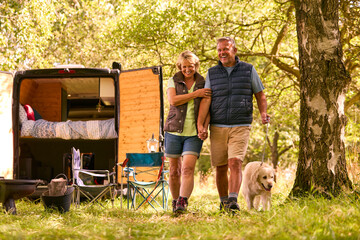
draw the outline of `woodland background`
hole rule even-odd
[[[280,0],[249,0],[245,1],[231,0],[122,0],[67,0],[63,1],[47,0],[1,0],[0,5],[0,71],[9,71],[53,67],[55,63],[66,64],[81,64],[87,67],[110,68],[113,61],[120,62],[125,70],[159,65],[163,66],[164,87],[166,88],[167,79],[176,72],[175,63],[179,53],[185,50],[193,51],[201,60],[200,73],[205,76],[208,68],[217,64],[216,39],[223,36],[233,37],[236,42],[240,59],[254,65],[263,82],[268,102],[268,111],[271,117],[267,140],[265,144],[265,127],[261,125],[256,106],[252,133],[246,161],[261,160],[263,148],[266,143],[265,159],[282,168],[293,167],[298,160],[300,104],[300,84],[299,59],[294,5],[292,1]],[[345,146],[349,177],[353,179],[358,176],[360,144],[360,73],[360,27],[360,1],[341,0],[339,25],[343,50],[343,58],[344,64],[351,77],[351,82],[347,89],[345,105],[345,113],[347,118]],[[208,140],[203,148],[203,156],[198,163],[198,170],[205,176],[209,169]],[[166,104],[168,98],[164,96]]]

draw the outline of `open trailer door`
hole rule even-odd
[[[121,72],[119,84],[120,102],[120,116],[118,146],[118,160],[120,164],[126,159],[126,153],[144,153],[148,152],[146,141],[150,139],[154,133],[155,139],[159,140],[159,148],[155,151],[160,151],[163,146],[163,125],[164,111],[163,96],[162,73],[162,68],[158,66],[154,67],[124,71]],[[120,184],[121,174],[121,169],[118,169],[118,181]]]
[[[13,81],[13,77],[11,73],[7,72],[0,72],[0,135],[2,140],[1,145],[2,152],[1,150],[0,167],[0,176],[9,179],[13,179],[13,147],[12,124],[12,107],[11,103],[12,95]]]
[[[14,140],[13,157],[13,179],[39,179],[49,182],[59,174],[66,174],[68,179],[72,179],[72,161],[71,152],[72,148],[79,149],[80,153],[84,153],[83,164],[84,168],[98,170],[107,170],[112,171],[117,162],[118,130],[119,117],[118,110],[119,103],[118,86],[120,72],[119,69],[73,67],[64,66],[56,68],[24,70],[16,72],[13,79],[12,110],[13,121],[12,126]],[[27,113],[25,106],[31,107],[32,111]]]

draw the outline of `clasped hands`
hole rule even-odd
[[[205,128],[202,126],[198,126],[198,136],[201,140],[205,141],[208,136],[208,132],[207,128]]]

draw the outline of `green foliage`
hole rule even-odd
[[[201,60],[200,73],[205,76],[207,69],[217,63],[216,39],[222,36],[230,36],[235,38],[240,59],[254,65],[264,84],[268,103],[268,110],[272,120],[269,129],[270,141],[276,130],[280,135],[278,143],[280,150],[292,145],[291,150],[280,156],[280,164],[286,165],[290,162],[296,162],[297,158],[299,115],[299,105],[298,52],[294,12],[292,1],[261,1],[205,0],[201,1],[189,0],[142,0],[138,1],[132,0],[119,1],[111,0],[71,0],[61,1],[27,0],[21,1],[5,0],[0,2],[0,71],[11,71],[24,69],[53,67],[55,63],[75,63],[90,67],[110,67],[113,61],[121,62],[123,69],[143,68],[162,64],[165,84],[168,78],[176,72],[175,63],[179,53],[187,49],[197,54]],[[359,94],[359,39],[358,17],[359,7],[357,3],[351,0],[341,1],[341,17],[340,26],[342,35],[345,64],[353,79],[347,97],[348,102]],[[255,106],[254,119],[247,159],[252,160],[260,159],[264,142],[264,128],[260,123],[259,113]],[[359,144],[353,136],[358,129],[354,114],[349,112],[348,116],[350,120],[347,129],[348,144]],[[270,149],[266,147],[266,156],[270,158]],[[359,105],[353,104],[355,109],[359,109]]]
[[[2,54],[2,58],[0,64],[0,69],[12,70],[18,68],[28,68],[34,64],[39,59],[43,60],[42,54],[48,42],[51,38],[51,23],[55,20],[55,15],[52,6],[48,6],[40,1],[39,2],[31,1],[26,3],[26,8],[21,4],[16,1],[5,1],[0,4],[0,12],[1,16],[0,21],[0,32],[2,37],[0,39],[0,50]],[[44,65],[40,64],[35,66],[43,67]]]
[[[196,166],[196,172],[199,173],[199,174],[201,178],[206,178],[210,173],[211,175],[211,166],[210,155],[207,154],[207,155],[202,154],[197,161]]]

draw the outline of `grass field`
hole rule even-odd
[[[244,199],[239,197],[241,212],[235,215],[218,212],[219,202],[216,189],[214,185],[214,180],[210,177],[206,183],[201,184],[196,182],[194,193],[190,199],[188,213],[177,217],[172,214],[170,210],[156,212],[150,208],[141,208],[137,211],[130,211],[120,208],[120,198],[116,199],[114,209],[105,199],[106,209],[96,206],[89,208],[71,206],[71,210],[64,214],[46,211],[40,202],[31,202],[27,200],[20,200],[16,202],[18,215],[13,215],[1,212],[0,225],[0,239],[225,239],[360,239],[360,201],[355,193],[330,200],[319,198],[288,199],[287,197],[293,183],[295,169],[289,169],[278,172],[278,181],[273,190],[272,209],[266,212],[262,211],[246,210]]]

